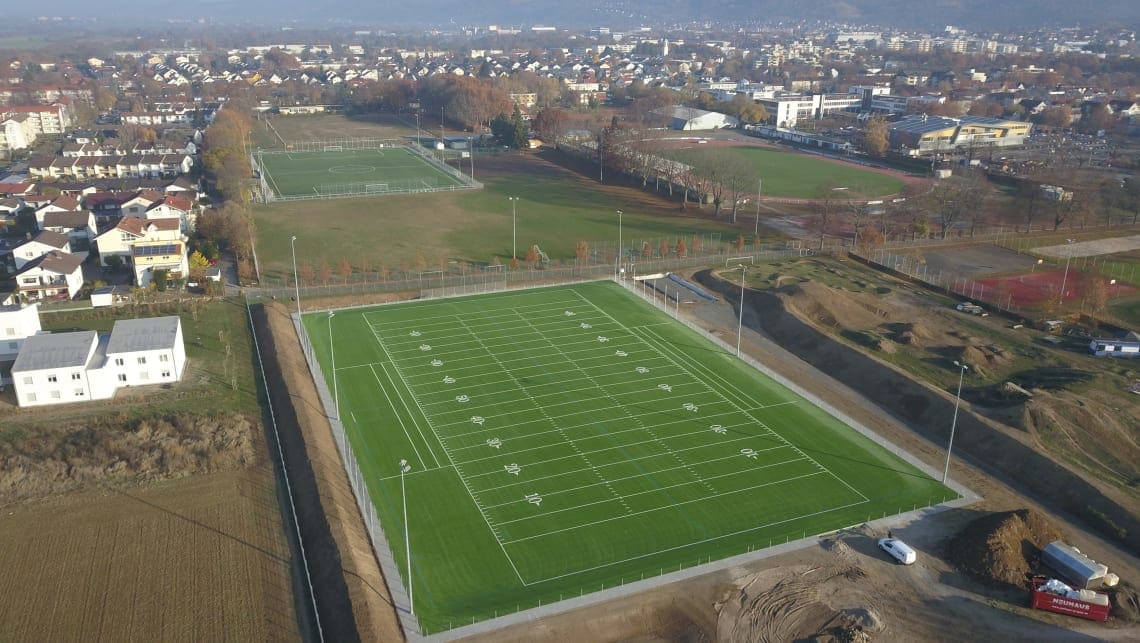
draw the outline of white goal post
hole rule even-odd
[[[338,145],[336,146],[325,146],[323,149],[324,152],[339,152],[343,151],[343,147]]]

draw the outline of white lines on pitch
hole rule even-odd
[[[790,444],[783,436],[766,425],[749,410],[745,407],[730,399],[721,392],[709,386],[709,390],[719,395],[726,401],[734,406],[741,412],[756,421],[759,425],[775,434],[778,438]],[[795,449],[809,459],[824,471],[844,485],[865,499],[864,495],[847,482],[813,459],[797,447],[790,445]],[[689,373],[695,379],[699,379],[689,371],[687,367],[675,360],[672,360],[678,368]],[[580,294],[574,291],[582,300],[591,303],[600,313],[610,316],[605,311],[598,307]],[[616,323],[621,324],[616,320],[612,320]],[[653,334],[651,330],[647,334]]]
[[[688,464],[682,464],[677,466],[654,470],[650,472],[608,479],[609,483],[619,483],[627,480],[640,479],[687,468]],[[715,478],[727,477],[750,473],[758,470],[807,460],[803,456],[792,459],[725,473],[715,476]],[[596,487],[603,483],[599,482],[542,493],[543,501],[562,494],[571,493]],[[692,484],[701,484],[702,479],[690,480],[666,487],[660,487],[631,494],[625,497],[641,495]],[[530,484],[535,481],[529,479],[507,485],[477,491],[481,495],[485,495],[494,490],[508,488],[513,486]],[[699,462],[694,464],[700,465],[743,458],[738,452],[727,456]],[[526,498],[517,498],[509,501],[493,505],[486,505],[488,509],[494,509],[500,507],[527,503]],[[656,455],[667,456],[672,454],[666,453]],[[541,517],[540,513],[533,517]],[[710,489],[713,493],[717,491]]]
[[[631,513],[626,516],[618,516],[594,521],[539,534],[513,539],[503,544],[511,544],[604,523],[639,515],[660,511],[698,502],[706,502],[711,499],[755,490],[761,488],[792,482],[814,476],[825,474],[821,470],[809,473],[759,484],[739,489],[717,493],[690,500],[681,501]],[[579,510],[585,507],[605,503],[613,500],[603,500],[558,510],[548,511],[530,516],[500,522],[496,524],[505,525],[540,518],[545,518],[557,513]],[[626,497],[631,497],[648,493],[655,493],[662,490],[687,485],[696,484],[696,480],[662,487],[657,489],[630,494]],[[713,476],[714,479],[725,476]],[[736,474],[723,474],[727,476]]]
[[[577,445],[574,441],[565,431],[558,427],[558,423],[551,418],[544,407],[533,400],[531,400],[535,407],[539,409],[542,414],[546,416],[551,425],[556,427],[569,445],[577,454],[589,467],[593,468],[593,464]],[[595,471],[596,474],[603,484],[611,493],[616,500],[628,511],[632,511],[620,494],[617,493],[603,476]],[[525,393],[529,397],[526,387],[513,376],[508,369],[501,367],[506,374],[514,380],[521,391]],[[522,319],[524,323],[527,323],[525,317],[519,315]],[[554,347],[556,351],[558,347]]]
[[[735,536],[791,522],[853,507],[865,503],[863,501],[826,509],[798,516],[753,527],[726,534],[719,535],[635,556],[612,562],[581,569],[571,572],[524,583],[528,586],[560,579],[575,575],[630,562],[673,551]]]
[[[526,399],[537,401],[544,398],[559,397],[591,390],[598,390],[599,385],[587,388],[569,389],[554,392],[533,395],[524,392],[524,398],[510,399],[503,396],[504,392],[483,393],[481,388],[479,394],[468,397],[473,401],[483,398],[492,398],[495,407],[522,401]],[[616,393],[601,391],[599,396],[595,398],[587,398],[581,397],[560,402],[540,405],[544,408],[552,408],[569,405],[579,406],[590,402],[596,399],[608,398],[617,401],[618,397],[639,396],[652,392],[665,393],[662,389],[655,386]],[[678,382],[669,385],[672,392],[690,387],[706,388],[695,382]],[[455,404],[452,396],[448,399],[421,403],[426,407],[442,404]],[[420,394],[424,397],[439,394],[453,396],[453,390],[446,390]],[[698,398],[694,403],[716,404],[723,403],[719,400],[713,401],[704,401]],[[542,383],[540,387],[556,386],[552,383]],[[624,409],[626,407],[619,402],[614,408]],[[653,404],[660,404],[661,400],[654,400],[646,403]],[[668,379],[663,377],[658,379]]]
[[[404,421],[404,414],[400,412],[389,395],[387,386],[381,381],[375,369],[370,367],[372,373],[385,397],[393,411],[408,441],[420,462],[420,466],[426,468],[427,465],[410,434]],[[397,394],[407,413],[409,420],[412,422],[436,464],[437,468],[440,464],[434,453],[430,450],[430,445],[414,420],[411,411],[397,391]]]

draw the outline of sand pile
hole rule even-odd
[[[963,572],[989,584],[1024,587],[1033,561],[1039,557],[1041,549],[1050,542],[1063,538],[1061,532],[1043,515],[1035,511],[1023,510],[993,513],[974,520],[961,530],[947,545],[948,558]]]

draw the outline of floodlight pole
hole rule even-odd
[[[954,364],[960,368],[960,374],[953,417],[950,436],[948,444],[944,474],[942,480],[943,485],[947,483],[954,437],[955,436],[956,424],[961,396],[962,385],[965,371],[968,370],[968,366],[963,362],[955,360]]]
[[[407,515],[407,505],[404,475],[410,471],[410,465],[402,458],[399,462],[400,471],[401,491],[403,510],[403,517],[405,536],[405,551],[407,559],[407,580],[409,603],[409,614],[414,616],[413,586],[412,579],[412,562],[410,546],[410,540]]]
[[[507,198],[511,201],[512,206],[512,259],[517,258],[517,239],[516,216],[516,205],[518,200],[518,196],[512,196]]]
[[[619,240],[617,258],[615,263],[616,269],[615,275],[619,280],[621,277],[622,251],[622,220],[623,210],[618,210],[616,211],[619,221]]]
[[[738,330],[738,334],[736,350],[736,356],[740,358],[741,352],[742,320],[744,305],[745,287],[746,267],[744,264],[738,264],[742,271],[741,295],[739,307]]]
[[[335,351],[332,332],[332,320],[335,315],[330,309],[327,316],[328,322],[328,331],[330,346],[331,365],[332,371],[332,377],[334,388],[334,405],[336,412],[336,417],[339,421],[339,396],[337,382],[335,362]]]
[[[757,200],[755,221],[754,228],[754,245],[756,242],[755,240],[758,236],[758,228],[760,212],[760,200],[762,189],[762,179],[758,179],[758,183]]]
[[[1067,239],[1067,256],[1066,265],[1063,277],[1063,280],[1060,293],[1059,304],[1058,303],[1059,309],[1063,304],[1067,279],[1072,253],[1071,248],[1076,239]]]
[[[295,291],[295,295],[298,315],[300,316],[301,312],[301,302],[299,292],[299,283],[296,260],[295,243],[297,238],[294,234],[291,238],[291,247],[294,271]]]

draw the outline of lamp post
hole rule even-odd
[[[1059,300],[1059,309],[1063,304],[1064,298],[1072,252],[1071,253],[1072,245],[1077,240],[1073,239],[1067,239],[1067,258]]]
[[[518,196],[512,196],[507,198],[511,201],[512,213],[512,259],[517,258],[517,244],[516,221],[516,205],[518,200]]]
[[[740,358],[741,350],[742,320],[744,305],[745,286],[746,266],[742,264],[738,264],[742,271],[741,297],[739,307],[738,330],[738,334],[736,350],[736,356]]]
[[[291,238],[291,248],[294,272],[295,290],[295,297],[297,305],[297,310],[299,317],[301,313],[301,302],[299,292],[299,283],[296,260],[295,243],[297,238],[294,234]]]
[[[407,580],[409,603],[409,613],[414,615],[413,587],[412,578],[412,564],[407,514],[407,505],[404,476],[410,471],[411,467],[405,459],[401,459],[399,462],[401,487],[401,493],[403,509],[403,517],[405,536],[405,552],[407,560]]]
[[[332,320],[335,315],[330,309],[327,316],[328,322],[328,331],[330,346],[331,365],[332,371],[332,377],[334,388],[334,406],[336,410],[336,417],[339,421],[339,399],[335,363],[335,349],[333,341],[332,328]]]
[[[755,220],[754,227],[754,244],[757,237],[758,237],[758,227],[760,212],[760,200],[762,189],[762,179],[758,179],[757,203]]]
[[[960,374],[953,417],[950,436],[948,444],[946,460],[942,482],[945,485],[948,478],[953,442],[955,434],[957,417],[960,403],[962,386],[965,371],[968,370],[968,366],[963,362],[955,360],[953,363],[960,368]]]
[[[616,264],[616,271],[615,275],[619,280],[621,277],[622,251],[622,219],[623,211],[619,210],[616,210],[619,221],[619,240]]]

